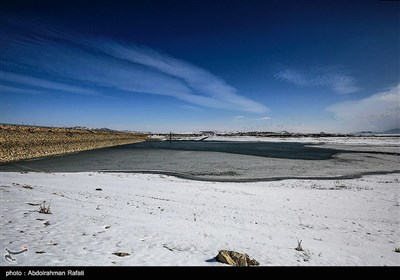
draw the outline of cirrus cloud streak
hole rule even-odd
[[[239,94],[237,90],[222,79],[202,68],[146,47],[140,46],[130,43],[117,42],[108,38],[101,38],[70,33],[41,24],[30,26],[30,35],[25,31],[21,33],[21,23],[18,28],[6,35],[2,47],[1,64],[3,71],[2,82],[11,83],[14,87],[38,89],[42,88],[84,94],[95,94],[103,89],[139,94],[140,93],[168,96],[202,107],[257,113],[263,113],[269,110],[265,105]]]
[[[275,74],[275,78],[278,80],[305,87],[328,87],[333,91],[338,94],[347,94],[359,91],[359,89],[354,78],[347,74],[342,71],[339,71],[331,69],[315,69],[311,71],[301,71],[293,69],[285,69]]]

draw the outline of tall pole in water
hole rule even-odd
[[[171,143],[172,141],[172,132],[170,132],[170,139],[169,139]]]

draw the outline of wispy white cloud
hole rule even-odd
[[[400,84],[384,91],[379,92],[361,100],[347,101],[334,104],[325,109],[328,111],[334,113],[336,120],[349,130],[357,131],[366,130],[383,131],[400,127]]]
[[[28,87],[42,88],[54,90],[59,91],[64,91],[72,93],[94,95],[99,94],[93,90],[71,85],[63,83],[55,82],[44,79],[23,75],[13,73],[4,71],[2,71],[0,76],[2,80],[6,82],[13,83],[21,85]],[[40,91],[31,89],[29,90],[23,90],[27,92],[32,91],[40,92]],[[3,90],[7,88],[3,85],[1,87]],[[15,92],[15,87],[14,90]]]
[[[234,119],[242,119],[245,117],[242,115],[237,115],[239,116],[235,116]]]
[[[203,109],[197,106],[190,105],[184,104],[185,105],[180,105],[180,107],[190,110],[194,111],[199,112],[203,111]]]
[[[271,118],[272,117],[265,116],[258,119],[261,120],[270,120]]]
[[[293,69],[285,69],[275,74],[275,78],[278,80],[290,83],[301,86],[313,87],[318,86],[328,87],[335,92],[339,94],[347,94],[359,91],[356,81],[353,77],[341,71],[334,69],[314,69],[310,71],[301,71]]]
[[[117,58],[144,65],[176,78],[184,82],[193,93],[207,95],[217,100],[223,101],[234,106],[240,106],[242,111],[246,111],[260,113],[267,111],[267,107],[252,100],[238,94],[237,90],[218,77],[201,68],[189,63],[155,51],[145,47],[140,48],[135,45],[125,45],[110,41],[102,44],[95,43],[90,46],[100,49]]]
[[[29,68],[31,77],[3,77],[12,79],[17,83],[39,87],[89,94],[96,90],[103,88],[132,93],[141,93],[170,96],[198,106],[256,113],[262,113],[269,110],[266,106],[239,94],[237,90],[220,78],[205,70],[188,62],[174,58],[170,56],[146,47],[113,41],[108,39],[86,36],[64,32],[41,24],[36,24],[32,30],[34,36],[27,37],[11,34],[7,34],[2,51],[7,64],[12,66],[10,72],[27,74],[24,69]],[[38,80],[38,77],[44,77],[48,80]],[[59,80],[65,80],[69,82],[62,84]]]
[[[277,73],[274,75],[276,79],[294,84],[302,86],[308,86],[310,85],[310,81],[308,80],[304,74],[299,71],[290,69],[286,69]]]
[[[5,93],[22,94],[31,94],[35,95],[43,93],[42,92],[38,90],[26,89],[18,87],[8,86],[3,84],[3,85],[0,86],[0,93]]]

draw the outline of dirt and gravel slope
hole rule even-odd
[[[1,163],[19,160],[23,159],[34,158],[52,155],[62,154],[93,149],[113,146],[138,142],[145,141],[148,135],[135,133],[106,130],[86,129],[41,127],[33,126],[0,125],[0,161]]]

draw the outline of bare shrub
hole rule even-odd
[[[301,244],[302,242],[302,240],[299,241],[298,238],[296,238],[298,243],[297,248],[296,246],[295,250],[300,251],[304,251]]]
[[[50,205],[51,203],[48,204],[48,206],[46,206],[46,201],[42,201],[44,202],[40,204],[39,207],[39,213],[46,214],[52,214],[50,210]]]

